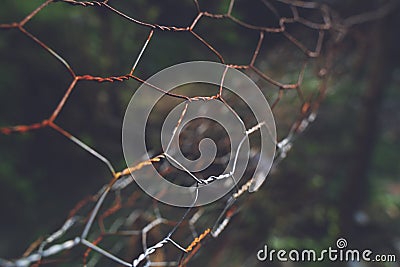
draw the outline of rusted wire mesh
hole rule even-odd
[[[203,46],[213,55],[214,59],[231,68],[243,71],[259,84],[267,97],[277,121],[278,138],[273,168],[286,157],[295,139],[316,119],[319,107],[327,92],[336,46],[352,25],[384,16],[391,10],[392,2],[375,11],[343,19],[329,6],[316,2],[280,0],[273,1],[261,0],[267,14],[274,17],[274,25],[258,25],[237,16],[239,4],[234,0],[227,2],[223,13],[208,12],[206,5],[196,0],[192,3],[196,13],[191,22],[185,26],[163,25],[137,19],[118,7],[118,3],[113,1],[46,0],[20,21],[0,24],[1,34],[7,31],[19,31],[27,37],[26,44],[39,46],[62,65],[70,80],[66,88],[55,88],[65,92],[51,115],[35,123],[0,127],[2,135],[18,134],[48,128],[60,134],[105,164],[109,170],[109,182],[90,196],[77,203],[67,216],[64,224],[56,231],[32,243],[24,254],[19,259],[0,259],[0,266],[21,266],[69,263],[82,263],[88,267],[112,262],[125,266],[186,266],[206,242],[219,237],[234,216],[245,205],[249,187],[255,174],[249,169],[239,185],[226,196],[212,205],[182,209],[170,207],[159,203],[144,194],[134,183],[131,174],[152,164],[165,174],[176,175],[164,152],[118,171],[107,156],[85,143],[80,137],[75,135],[59,122],[60,113],[66,108],[72,92],[80,85],[79,91],[90,83],[125,83],[131,79],[143,84],[147,78],[139,76],[141,63],[146,61],[146,52],[160,33],[187,32],[196,40],[198,46]],[[130,30],[148,30],[147,38],[136,41],[143,44],[131,66],[125,66],[128,72],[110,76],[99,76],[89,73],[78,73],[78,67],[71,64],[56,47],[52,47],[35,35],[35,31],[29,29],[30,22],[54,5],[72,5],[76,8],[114,14],[129,24]],[[224,51],[213,46],[206,33],[198,30],[198,26],[228,21],[245,31],[255,33],[258,37],[253,41],[254,46],[245,48],[252,51],[248,62],[233,62],[225,59]],[[215,94],[190,96],[182,94],[165,92],[168,96],[186,101],[187,105],[194,101],[224,100],[222,84]],[[274,55],[285,52],[275,52],[277,46],[270,48],[269,39],[279,35],[287,44],[278,48],[284,51],[288,50],[299,56],[293,58],[289,56],[281,57]],[[265,64],[282,66],[282,60],[288,60],[286,78]],[[260,125],[245,125],[248,135],[259,130]],[[285,99],[295,100],[295,107],[291,106]],[[202,179],[205,184],[214,180]],[[162,87],[153,89],[162,91]],[[44,103],[51,106],[55,103]],[[242,53],[241,49],[235,53]]]

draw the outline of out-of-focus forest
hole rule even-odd
[[[351,17],[358,22],[341,32],[330,32],[325,37],[335,54],[327,93],[319,108],[317,119],[295,141],[287,156],[270,175],[260,190],[249,197],[219,238],[207,243],[189,265],[198,266],[263,266],[267,264],[256,260],[256,252],[266,244],[274,248],[312,248],[320,250],[334,245],[338,237],[345,237],[352,248],[370,248],[374,253],[395,254],[400,259],[400,78],[400,6],[392,5],[391,10],[375,15],[388,1],[324,1],[343,19]],[[21,256],[31,242],[59,227],[76,203],[108,182],[107,169],[102,163],[50,128],[0,136],[0,258],[12,258]],[[63,57],[79,75],[117,76],[128,72],[148,35],[148,28],[136,26],[105,9],[67,5],[60,2],[46,7],[25,26],[28,30]],[[56,59],[17,29],[0,30],[0,127],[39,122],[50,115],[70,84],[70,75]],[[79,138],[105,155],[120,169],[125,167],[121,145],[121,122],[133,90],[141,84],[133,80],[126,83],[78,83],[57,121]],[[219,61],[217,57],[186,32],[157,31],[138,65],[136,75],[146,78],[164,68],[177,63],[195,60]],[[249,64],[259,34],[224,20],[204,19],[197,29],[231,64]],[[112,1],[115,6],[138,19],[152,23],[184,26],[191,22],[197,11],[192,1]],[[295,57],[287,41],[272,34],[267,36],[257,62],[277,80],[290,80],[303,63]],[[277,136],[283,138],[301,108],[301,103],[288,91],[277,109]],[[44,1],[6,0],[0,4],[0,24],[19,21]],[[261,1],[236,1],[234,10],[236,17],[255,23],[273,24],[276,19],[262,14]],[[224,13],[230,1],[199,1],[201,8],[212,13]],[[318,266],[318,263],[286,263],[272,262],[270,266]],[[317,75],[304,75],[304,87],[315,86]],[[301,38],[309,35],[300,27],[291,29]],[[353,266],[399,266],[398,262],[385,265],[375,263]],[[285,4],[279,2],[276,7],[281,14],[286,14]],[[323,262],[326,266],[351,264]],[[310,12],[303,15],[311,18],[315,15]],[[357,19],[356,14],[366,15]]]

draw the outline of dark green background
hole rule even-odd
[[[344,236],[353,248],[368,248],[377,253],[400,254],[400,167],[399,163],[400,135],[400,65],[399,9],[381,19],[352,27],[339,45],[327,98],[322,104],[317,120],[305,133],[298,138],[288,156],[258,193],[253,195],[218,240],[208,243],[200,258],[193,261],[193,266],[228,266],[256,266],[255,253],[266,244],[275,248],[309,248],[322,249],[334,245],[337,237]],[[0,136],[0,258],[11,258],[20,256],[31,242],[59,227],[74,204],[87,195],[96,192],[110,177],[103,164],[50,128],[27,133]],[[76,73],[109,76],[128,73],[149,32],[147,28],[130,23],[103,8],[75,7],[60,2],[52,4],[37,15],[25,27],[69,62]],[[35,123],[48,117],[69,85],[71,78],[63,66],[39,46],[16,29],[4,30],[0,32],[0,126]],[[120,142],[120,128],[124,111],[131,95],[139,83],[131,81],[124,83],[99,83],[79,82],[56,122],[105,155],[120,169],[124,167]],[[170,65],[191,60],[219,60],[188,33],[156,32],[135,73],[144,78]],[[230,64],[248,64],[258,38],[258,32],[244,29],[226,21],[205,19],[195,28],[197,32],[215,46]],[[191,1],[138,1],[115,1],[115,7],[138,19],[164,25],[188,25],[197,13]],[[270,36],[258,63],[267,65],[278,80],[302,65],[286,49],[283,39]],[[9,1],[1,2],[0,23],[19,21],[43,1]],[[238,1],[234,13],[237,17],[257,23],[275,23],[273,19],[261,12],[259,1]],[[331,0],[330,4],[344,17],[377,9],[385,1],[337,1]],[[284,109],[300,112],[298,107],[293,108],[293,95],[288,94],[279,107],[281,121],[293,122],[296,116]],[[217,13],[226,11],[228,1],[200,1],[202,9]],[[281,138],[287,134],[285,123],[278,122],[278,134]],[[310,75],[303,83],[312,85],[317,78]],[[277,5],[281,12],[285,13],[284,5]],[[354,217],[365,218],[357,222]]]

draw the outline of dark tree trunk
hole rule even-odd
[[[369,58],[366,61],[366,65],[370,66],[365,73],[366,86],[360,101],[360,110],[355,123],[354,148],[353,154],[348,173],[347,179],[344,183],[341,198],[340,208],[341,222],[341,231],[343,235],[350,238],[353,236],[360,236],[362,230],[355,220],[355,216],[357,212],[362,210],[364,206],[369,200],[369,186],[368,175],[375,145],[379,132],[379,118],[384,92],[391,80],[392,67],[388,66],[392,63],[390,48],[392,34],[386,27],[391,24],[386,20],[374,24],[366,39],[371,44],[367,46]]]

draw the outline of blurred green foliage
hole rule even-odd
[[[398,12],[387,18],[354,27],[340,46],[328,95],[321,108],[316,122],[296,141],[293,149],[259,192],[250,196],[243,208],[219,239],[207,245],[201,257],[193,261],[193,266],[242,266],[265,266],[257,261],[254,254],[266,244],[275,248],[309,248],[322,249],[334,245],[337,238],[344,234],[342,225],[352,223],[358,230],[346,236],[351,246],[360,248],[367,247],[376,251],[399,254],[400,226],[400,159],[399,96],[400,77],[398,24],[400,16]],[[102,163],[78,148],[60,135],[48,129],[42,129],[37,131],[0,137],[0,256],[9,258],[21,255],[28,243],[56,228],[76,202],[96,190],[110,178]],[[78,74],[113,75],[128,73],[149,32],[146,28],[133,26],[119,17],[100,8],[83,8],[57,3],[45,9],[27,25],[28,30],[64,57]],[[0,35],[0,126],[34,123],[49,116],[66,89],[71,78],[63,66],[35,43],[15,30],[1,30]],[[120,144],[120,125],[126,105],[138,82],[131,81],[121,84],[86,84],[77,86],[59,119],[72,133],[107,156],[119,169],[124,167]],[[359,149],[356,134],[359,120],[366,108],[363,102],[374,74],[370,69],[376,62],[368,57],[375,49],[383,49],[388,54],[378,67],[390,77],[380,90],[385,91],[377,112],[377,127],[370,158],[363,167],[367,171],[361,186],[367,188],[359,210],[353,210],[355,219],[362,215],[364,219],[348,221],[342,216],[343,200],[353,166],[359,164],[353,152]],[[157,32],[138,67],[138,76],[147,77],[167,66],[190,60],[219,60],[187,33],[173,33]],[[198,27],[199,34],[206,37],[231,63],[248,64],[257,41],[258,33],[246,31],[231,22],[205,19]],[[191,1],[142,1],[116,1],[115,6],[136,18],[153,23],[183,26],[193,20],[196,10]],[[258,64],[274,69],[274,75],[292,81],[296,74],[290,71],[291,54],[279,50],[282,40],[272,37],[267,50],[273,54],[276,50],[280,61],[267,62],[268,56]],[[19,21],[42,2],[9,0],[1,2],[0,23]],[[376,8],[380,1],[333,1],[329,3],[345,16]],[[257,2],[238,1],[235,13],[237,17],[263,23],[274,22],[257,11]],[[202,7],[211,12],[225,12],[229,1],[200,1]],[[305,96],[317,88],[316,76],[306,73],[303,86]],[[279,109],[290,109],[290,101],[286,104],[284,99]],[[216,257],[207,257],[217,250],[222,252]],[[356,186],[350,190],[356,195],[360,192]],[[283,266],[277,262],[268,266]],[[304,263],[300,266],[318,266]],[[377,32],[387,37],[376,36]],[[380,41],[383,48],[377,48]]]

